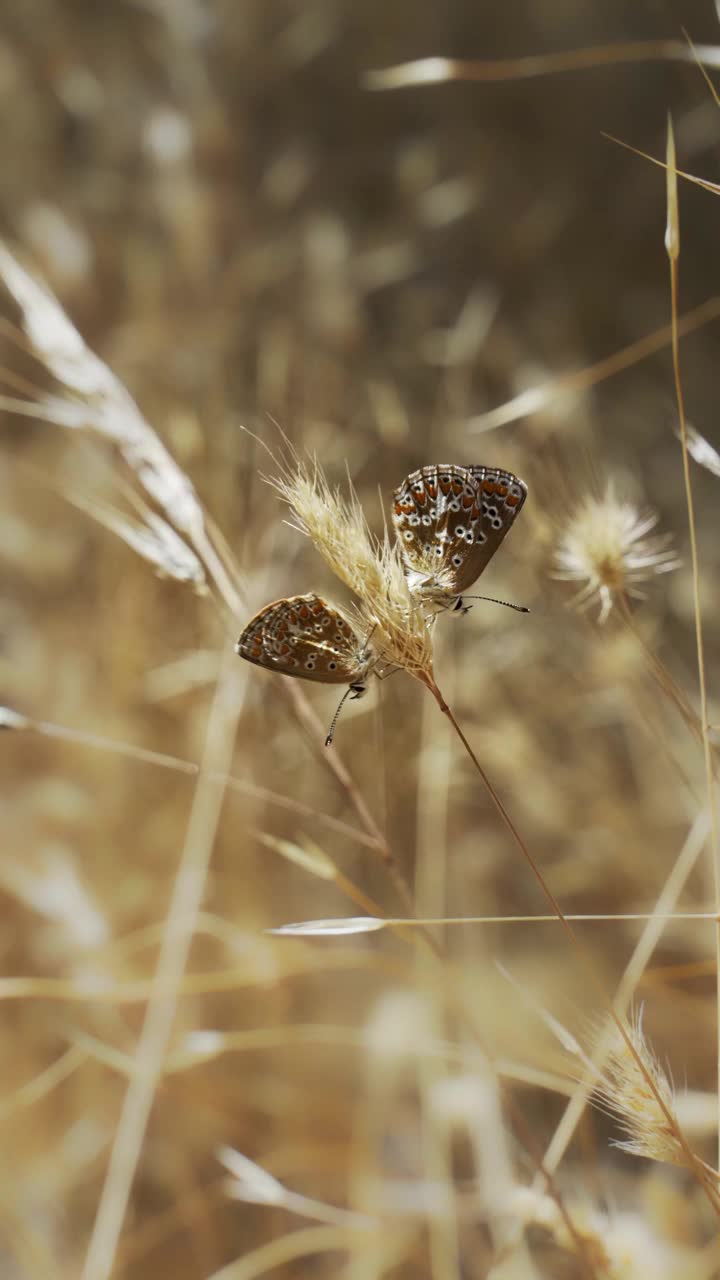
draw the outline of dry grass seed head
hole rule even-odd
[[[390,543],[387,534],[380,541],[372,535],[357,497],[350,485],[347,499],[338,488],[331,488],[318,463],[306,464],[294,457],[291,465],[284,467],[279,477],[270,481],[294,513],[294,526],[309,537],[330,568],[359,599],[358,628],[361,633],[372,634],[372,645],[384,663],[400,667],[419,678],[432,677],[432,641],[429,624],[410,592],[396,547]]]
[[[655,575],[675,570],[681,562],[669,547],[670,535],[647,536],[657,523],[659,517],[652,511],[641,512],[631,503],[617,498],[611,483],[601,498],[588,497],[583,500],[569,520],[555,554],[556,578],[584,583],[573,603],[585,608],[597,600],[600,606],[599,622],[604,622],[610,613],[616,596],[626,593],[636,597],[643,597],[637,586]]]
[[[646,1039],[642,1025],[642,1009],[628,1027],[628,1036],[637,1056],[632,1053],[623,1038],[619,1034],[607,1058],[604,1076],[596,1087],[595,1097],[600,1106],[614,1116],[627,1136],[615,1145],[628,1153],[653,1160],[688,1167],[688,1154],[681,1139],[679,1122],[675,1118],[674,1092],[671,1083]],[[656,1091],[650,1088],[650,1079]]]
[[[192,484],[164,447],[121,382],[87,346],[54,296],[23,269],[4,244],[0,241],[0,276],[21,309],[23,326],[35,353],[55,378],[82,403],[60,401],[51,397],[48,405],[50,418],[62,425],[93,430],[115,442],[146,490],[183,532],[194,533],[203,526],[203,513]]]

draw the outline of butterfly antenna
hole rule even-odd
[[[529,607],[491,597],[479,596],[467,596],[463,594],[463,600],[468,599],[479,600],[494,603],[521,612],[530,613]]]
[[[345,692],[342,697],[331,722],[328,733],[325,740],[325,746],[328,747],[332,744],[335,728],[343,706],[348,697],[354,692],[351,685]]]

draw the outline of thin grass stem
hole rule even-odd
[[[228,649],[211,710],[203,759],[150,997],[135,1055],[136,1071],[128,1085],[82,1273],[82,1280],[110,1280],[156,1092],[168,1048],[177,1001],[201,904],[225,792],[207,777],[210,772],[225,774],[229,768],[241,703],[239,697],[228,699],[229,665],[235,666],[232,650]]]
[[[197,763],[168,754],[71,727],[24,717],[23,731],[34,731],[44,736],[82,745],[100,751],[104,751],[196,778],[201,768]],[[334,831],[366,847],[376,849],[378,844],[377,836],[363,831],[312,806],[230,774],[224,775],[210,772],[208,779],[232,791],[252,797],[301,816],[308,817]]]
[[[680,237],[674,138],[671,121],[669,120],[667,154],[667,199],[668,213],[666,244],[669,262],[672,335],[672,364],[679,423],[690,546],[702,740],[710,823],[710,845],[716,910],[719,914],[715,935],[716,981],[716,1033],[718,1108],[718,1162],[720,1166],[720,841],[712,748],[709,735],[709,720],[697,543],[695,515],[683,387],[680,369],[679,344],[677,329]]]

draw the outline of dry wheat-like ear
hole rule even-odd
[[[599,622],[605,622],[617,596],[627,595],[643,598],[638,585],[656,575],[679,568],[680,561],[669,546],[670,534],[647,536],[658,522],[658,515],[651,511],[640,512],[631,502],[618,499],[610,482],[602,497],[587,496],[578,506],[568,521],[555,554],[555,577],[583,584],[572,602],[582,608],[598,602],[600,606]]]
[[[643,1029],[641,1007],[626,1030],[635,1054],[619,1034],[609,1053],[603,1075],[595,1087],[595,1101],[605,1110],[615,1116],[627,1136],[615,1145],[631,1154],[661,1162],[687,1167],[691,1164],[687,1144],[682,1141],[680,1125],[675,1115],[675,1099],[673,1087],[647,1040]]]
[[[350,485],[347,498],[337,488],[331,488],[318,462],[305,463],[294,455],[271,482],[293,511],[294,526],[310,538],[330,568],[356,596],[359,602],[359,629],[372,634],[372,643],[384,663],[401,668],[424,682],[432,679],[432,641],[430,625],[410,593],[397,548],[390,542],[386,531],[381,541],[370,532],[357,496]]]
[[[104,521],[167,575],[203,588],[207,571],[231,612],[237,612],[238,590],[217,553],[207,527],[204,510],[192,483],[174,460],[127,391],[108,367],[89,349],[52,293],[33,278],[0,240],[0,277],[20,308],[22,324],[34,354],[63,388],[65,395],[49,395],[34,402],[2,398],[2,407],[70,429],[88,430],[110,441],[119,451],[143,491],[162,512],[172,528],[146,507],[145,528],[134,527],[104,511]]]
[[[125,388],[105,364],[89,349],[54,296],[25,270],[0,241],[0,276],[22,311],[22,323],[34,351],[50,372],[75,398],[69,402],[50,397],[47,404],[50,419],[61,425],[92,429],[116,443],[146,490],[184,532],[193,533],[203,524],[203,512],[191,483],[166,450]]]

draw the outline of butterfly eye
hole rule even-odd
[[[315,662],[313,658],[308,659],[305,665],[306,670],[312,671],[315,667]]]
[[[464,526],[458,525],[455,529],[456,536],[460,538],[464,538],[466,531]]]
[[[487,536],[481,528],[477,533],[476,537],[476,541],[478,544],[482,544],[486,542]]]
[[[465,541],[470,545],[472,545],[474,541],[474,537],[473,532],[471,528],[468,528],[465,533]]]
[[[336,632],[334,637],[335,643],[343,643],[343,635],[340,631]]]
[[[492,520],[492,525],[495,530],[500,530],[502,527],[502,521],[498,516]]]
[[[328,616],[323,619],[322,626],[323,628],[327,628],[331,624],[331,620]]]
[[[427,514],[421,517],[421,521],[424,526],[430,526],[432,522],[431,517]]]
[[[414,536],[411,530],[405,530],[404,537],[407,542],[411,542],[414,540]]]
[[[420,524],[420,517],[416,514],[414,514],[409,517],[409,522],[411,526],[415,527]]]
[[[463,561],[462,557],[456,554],[452,558],[452,562],[453,567],[458,568],[462,565]]]
[[[436,555],[441,558],[443,554],[443,550],[442,546],[437,546],[435,549]]]
[[[331,670],[335,670],[337,666],[336,662],[333,661],[328,663],[328,669]]]
[[[448,510],[455,512],[459,512],[461,508],[458,499],[454,499],[448,503]]]

